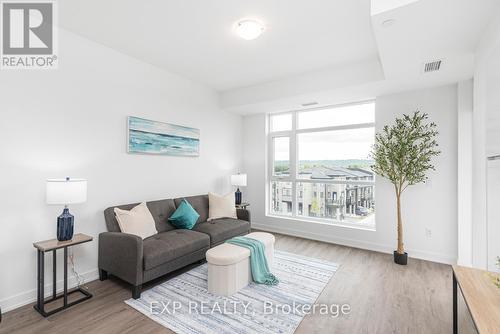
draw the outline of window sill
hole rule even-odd
[[[303,218],[295,216],[284,216],[272,214],[267,213],[266,217],[277,219],[281,219],[293,221],[297,221],[301,222],[318,224],[325,225],[333,227],[337,227],[353,229],[374,232],[376,231],[375,217],[373,217],[373,223],[356,223],[342,222],[324,219],[318,218],[317,219],[311,218]]]

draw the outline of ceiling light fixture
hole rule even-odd
[[[260,22],[256,20],[250,19],[244,19],[237,22],[235,28],[236,32],[238,36],[246,40],[252,40],[258,38],[262,34],[265,29],[264,25]]]

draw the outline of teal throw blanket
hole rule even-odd
[[[261,241],[247,237],[235,237],[225,242],[249,249],[250,251],[250,257],[251,269],[252,275],[254,282],[261,284],[270,285],[277,285],[279,282],[278,278],[270,272],[265,254],[265,245]]]

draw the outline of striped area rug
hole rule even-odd
[[[207,267],[206,263],[142,293],[139,300],[129,299],[126,303],[153,320],[179,334],[209,334],[236,333],[240,334],[255,333],[293,333],[305,315],[301,305],[312,305],[338,268],[337,264],[330,262],[279,251],[276,251],[273,273],[279,278],[280,282],[278,286],[267,286],[252,283],[231,297],[216,296],[207,292]]]

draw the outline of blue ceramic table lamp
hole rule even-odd
[[[247,185],[247,175],[245,174],[240,174],[240,173],[235,175],[231,175],[231,183],[232,185],[237,187],[237,189],[235,193],[235,204],[237,205],[241,204],[242,200],[242,194],[239,188],[240,186],[244,186],[243,187]]]
[[[48,205],[63,205],[65,206],[62,214],[57,219],[57,240],[62,241],[71,240],[74,232],[74,216],[69,212],[68,205],[86,202],[87,198],[87,181],[83,179],[71,179],[68,177],[64,179],[48,179],[46,185],[46,200]]]

